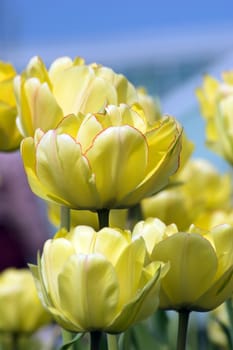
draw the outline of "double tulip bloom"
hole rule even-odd
[[[140,237],[144,238],[151,261],[157,261],[170,262],[171,266],[167,274],[161,282],[160,305],[161,309],[170,309],[180,311],[184,310],[193,311],[208,311],[215,308],[232,296],[233,288],[233,227],[226,224],[217,226],[209,231],[203,231],[192,225],[189,230],[185,232],[179,232],[175,224],[167,226],[158,219],[148,219],[138,223],[135,227],[133,233],[134,238]]]
[[[42,305],[39,299],[35,285],[31,273],[28,269],[23,269],[19,270],[10,268],[0,274],[0,311],[1,315],[0,320],[0,332],[17,333],[31,333],[35,331],[39,328],[51,322],[51,317]]]
[[[17,113],[16,106],[16,102],[13,89],[13,80],[16,75],[16,71],[12,65],[8,63],[0,61],[0,151],[12,151],[18,148],[22,137],[16,127],[16,119]]]
[[[76,332],[82,332],[100,330],[111,333],[117,333],[126,330],[130,325],[147,317],[153,313],[158,305],[158,297],[160,280],[166,273],[169,265],[157,262],[146,263],[146,248],[143,238],[132,240],[130,232],[118,229],[105,228],[97,232],[86,226],[78,226],[70,232],[60,231],[54,238],[45,243],[42,256],[38,262],[38,266],[30,266],[36,280],[36,284],[43,303],[60,325],[65,329]]]
[[[124,104],[118,106],[109,105],[103,113],[70,115],[63,119],[57,128],[44,133],[42,130],[38,129],[35,134],[34,139],[30,137],[23,140],[21,149],[24,165],[32,191],[39,196],[47,200],[76,209],[98,210],[104,208],[125,208],[137,204],[143,197],[148,196],[158,191],[169,182],[169,177],[178,169],[182,129],[173,117],[165,117],[149,127],[142,109],[137,104],[131,108]]]
[[[208,75],[204,77],[203,86],[197,89],[196,93],[200,104],[201,111],[206,121],[206,133],[207,145],[214,151],[222,156],[232,165],[233,163],[232,131],[233,103],[233,71],[222,73],[222,81],[219,81]]]

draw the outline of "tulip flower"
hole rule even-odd
[[[233,227],[233,209],[224,209],[226,210],[221,209],[218,209],[214,210],[207,210],[200,214],[196,220],[195,221],[195,225],[203,229],[207,230],[215,226],[226,223],[232,225]]]
[[[36,280],[36,284],[43,303],[56,320],[64,329],[75,332],[82,332],[100,330],[111,333],[117,333],[126,330],[130,325],[147,317],[154,312],[158,304],[158,295],[161,277],[165,275],[169,266],[156,262],[145,264],[146,250],[144,240],[140,238],[132,241],[130,232],[118,229],[106,228],[102,229],[98,232],[87,226],[78,226],[70,232],[62,230],[56,236],[45,243],[42,256],[38,262],[38,266],[30,266]]]
[[[51,322],[51,316],[42,305],[38,297],[33,278],[30,271],[27,269],[16,270],[18,269],[9,268],[0,273],[0,311],[1,315],[0,320],[0,332],[19,333],[30,333]]]
[[[233,242],[233,226],[225,224],[216,226],[209,231],[203,231],[193,225],[185,232],[179,232],[175,224],[167,226],[158,219],[147,219],[146,221],[137,223],[133,231],[134,238],[140,237],[144,238],[151,261],[161,261],[165,262],[169,261],[171,265],[170,269],[162,281],[161,285],[160,300],[160,308],[180,311],[185,310],[208,311],[214,309],[232,296],[233,290],[233,256],[232,252]]]
[[[93,113],[103,111],[107,104],[116,104],[125,103],[130,105],[138,101],[136,90],[130,82],[121,74],[117,74],[109,68],[94,64],[86,65],[80,57],[73,60],[67,57],[63,57],[55,60],[47,71],[42,60],[38,57],[33,57],[30,61],[25,71],[21,76],[17,76],[15,80],[15,93],[17,98],[18,116],[17,121],[18,127],[23,136],[33,136],[36,129],[40,128],[44,131],[55,128],[64,116],[72,113],[76,114],[80,112],[85,114],[89,112]]]
[[[168,183],[169,177],[178,169],[182,129],[173,117],[165,117],[149,128],[142,111],[136,106],[131,108],[122,104],[118,106],[109,105],[103,114],[72,115],[68,116],[59,124],[58,128],[45,133],[41,130],[37,130],[34,139],[30,137],[23,140],[21,149],[24,166],[32,191],[39,196],[47,200],[75,209],[98,210],[102,209],[125,208],[136,204],[144,197],[152,194],[158,191]]]
[[[223,223],[231,223],[230,218],[232,187],[230,174],[220,174],[216,168],[209,162],[203,159],[192,159],[180,170],[173,177],[177,185],[164,190],[154,196],[144,199],[141,204],[143,214],[143,218],[156,217],[168,224],[174,223],[178,226],[179,230],[186,230],[192,223],[204,229],[208,229],[216,224]],[[225,219],[221,215],[216,212],[223,212]],[[227,221],[224,220],[229,216]]]
[[[2,61],[0,61],[0,151],[12,151],[18,149],[22,138],[16,126],[16,118],[17,112],[16,107],[16,103],[13,90],[13,80],[16,74],[14,67],[10,64]]]
[[[204,77],[203,87],[198,88],[196,92],[200,105],[201,112],[206,120],[206,133],[207,145],[214,151],[225,158],[232,166],[233,162],[232,131],[232,118],[233,96],[233,78],[232,80],[233,73],[231,71],[223,73],[223,80],[220,82],[208,75]]]

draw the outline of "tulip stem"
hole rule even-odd
[[[107,334],[107,338],[108,350],[118,350],[118,344],[116,335],[112,334]]]
[[[92,331],[94,332],[90,332],[90,341],[91,343],[90,350],[100,350],[100,344],[102,333],[98,331]]]
[[[189,316],[190,312],[187,310],[183,310],[179,311],[179,313],[178,329],[177,344],[177,350],[185,350],[186,348],[186,343],[188,326]]]
[[[12,350],[19,350],[19,335],[16,333],[12,333],[12,339],[11,337],[12,347],[11,345]]]
[[[229,320],[230,328],[229,326],[230,333],[230,338],[232,348],[233,346],[233,307],[232,300],[231,298],[227,300],[226,300],[225,304],[228,318]]]
[[[62,206],[61,205],[60,220],[60,228],[65,228],[68,232],[70,229],[70,209],[68,207]]]
[[[99,223],[99,229],[101,229],[105,227],[108,227],[109,225],[109,218],[110,210],[108,209],[101,209],[97,211]]]
[[[62,206],[61,206],[60,215],[60,227],[61,229],[64,228],[68,231],[70,230],[70,210],[68,207]],[[64,329],[62,329],[62,334],[63,344],[65,344],[70,341],[72,340],[72,333],[69,332]],[[70,349],[73,349],[73,347],[71,344]]]

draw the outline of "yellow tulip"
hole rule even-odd
[[[203,84],[203,87],[198,88],[196,92],[200,105],[201,112],[206,120],[206,135],[207,145],[214,151],[222,156],[231,164],[233,164],[232,130],[233,129],[232,118],[233,96],[233,71],[228,72],[223,72],[222,81],[218,81],[210,76],[205,76]]]
[[[189,161],[186,165],[173,176],[174,180],[177,182],[177,186],[166,189],[152,197],[144,199],[141,204],[143,214],[143,218],[156,217],[168,224],[174,223],[178,226],[179,230],[186,230],[192,223],[203,228],[207,229],[212,227],[214,223],[231,223],[229,220],[225,221],[211,219],[212,214],[217,211],[229,212],[231,207],[231,199],[232,191],[231,178],[229,174],[220,174],[214,166],[209,162],[203,159],[194,159]]]
[[[96,230],[100,229],[99,228],[99,222],[97,213],[91,211],[85,210],[72,210],[71,208],[70,215],[70,224],[72,228],[79,225],[86,225],[90,226]],[[122,229],[126,227],[127,215],[127,209],[123,209],[119,210],[119,209],[114,210],[114,209],[110,211],[109,220],[109,226],[114,228],[115,227],[122,228]],[[56,205],[52,203],[48,203],[48,217],[51,223],[56,227],[60,227],[60,206]]]
[[[0,151],[12,151],[18,149],[22,138],[16,126],[16,114],[17,116],[16,103],[13,88],[13,80],[16,74],[14,67],[10,64],[5,62],[0,61]]]
[[[222,210],[224,209],[218,209],[214,210],[207,210],[202,212],[195,221],[195,225],[203,229],[207,230],[217,225],[226,223],[233,226],[233,209],[228,209]]]
[[[137,223],[133,231],[134,238],[143,237],[146,243],[147,248],[151,261],[157,261],[170,262],[170,269],[167,274],[161,282],[160,305],[161,309],[206,311],[214,309],[232,296],[233,290],[233,255],[232,251],[233,243],[233,226],[225,224],[217,226],[209,231],[203,231],[192,225],[187,232],[179,232],[177,228],[174,224],[167,226],[158,219],[147,219],[146,221]]]
[[[0,320],[0,332],[8,332],[17,333],[24,332],[30,333],[35,331],[39,328],[51,322],[51,316],[42,305],[40,300],[39,300],[37,292],[31,272],[27,269],[23,269],[19,270],[10,268],[3,271],[0,275],[0,311],[1,315]]]
[[[105,106],[109,104],[117,104],[124,103],[131,104],[138,101],[138,97],[135,89],[122,74],[117,74],[111,69],[96,64],[86,65],[80,57],[73,60],[67,57],[63,57],[55,60],[47,71],[42,60],[38,57],[33,57],[30,61],[25,71],[21,76],[17,76],[15,80],[15,91],[17,99],[18,115],[17,121],[19,129],[24,137],[29,136],[33,136],[36,129],[40,128],[44,131],[55,128],[64,116],[68,114],[81,112],[85,114],[89,112],[94,113],[104,110]]]
[[[39,259],[38,266],[31,266],[38,290],[43,302],[59,324],[65,329],[76,332],[82,332],[98,330],[113,333],[122,332],[134,323],[146,318],[154,312],[158,304],[158,296],[161,277],[165,275],[169,266],[156,262],[145,264],[145,258],[146,250],[144,240],[140,238],[132,241],[130,232],[117,229],[105,228],[97,232],[87,226],[78,226],[70,232],[61,231],[51,240],[46,241],[41,259]]]
[[[143,114],[139,114],[138,105],[135,110],[122,104],[118,107],[109,105],[103,114],[71,115],[63,119],[58,128],[44,133],[39,129],[35,134],[34,139],[30,137],[23,140],[21,149],[24,165],[32,191],[39,196],[47,200],[76,209],[98,210],[104,208],[126,208],[136,204],[144,197],[155,193],[167,184],[170,176],[177,170],[180,150],[182,130],[179,124],[171,117],[165,117],[149,128]]]

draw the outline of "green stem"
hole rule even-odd
[[[68,207],[62,206],[61,205],[60,220],[60,228],[65,228],[68,232],[70,229],[70,209]]]
[[[64,228],[68,231],[70,230],[70,210],[68,207],[62,206],[61,206],[60,217],[60,227],[61,229]],[[70,332],[64,329],[62,329],[62,334],[63,344],[65,344],[70,341],[72,340],[73,336],[74,335]],[[70,349],[73,349],[73,345],[72,346],[71,344]]]
[[[97,211],[99,223],[99,229],[101,229],[105,227],[108,227],[109,225],[109,218],[110,210],[108,209],[101,209]]]
[[[231,347],[233,347],[233,308],[232,299],[230,298],[231,299],[226,300],[225,304],[228,317],[229,321],[229,336],[231,343]]]
[[[100,344],[102,333],[98,331],[92,331],[94,332],[90,332],[90,342],[91,342],[90,346],[90,350],[100,350]]]
[[[11,349],[14,350],[19,350],[19,335],[16,333],[12,333],[11,340]]]
[[[118,350],[118,344],[116,335],[111,334],[107,334],[107,338],[108,350]]]
[[[187,310],[183,310],[179,311],[179,313],[178,329],[177,344],[177,350],[185,350],[186,348],[187,331],[188,327],[189,316],[190,312]]]

